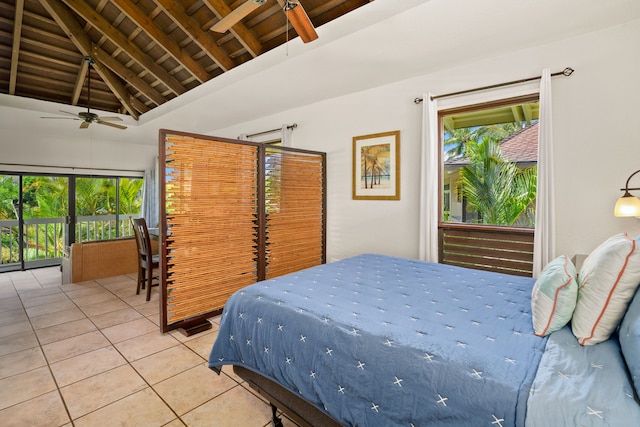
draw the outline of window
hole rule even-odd
[[[538,114],[539,109],[538,95],[530,96],[447,110],[440,110],[439,114],[442,155],[440,230],[440,261],[478,268],[528,274],[532,265],[533,250],[532,245],[535,222],[535,208],[537,172]]]
[[[498,105],[468,107],[462,110],[441,111],[443,158],[442,188],[447,200],[443,200],[442,221],[450,222],[533,227],[535,223],[535,214],[538,100],[532,102]],[[456,197],[448,197],[450,187],[455,189]]]
[[[85,241],[104,240],[133,235],[129,218],[139,216],[141,211],[143,178],[115,177],[77,177],[75,181],[75,199],[76,231],[75,240],[79,242]]]

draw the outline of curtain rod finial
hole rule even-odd
[[[564,69],[562,73],[563,73],[564,76],[569,76],[573,74],[574,70],[573,68],[568,67]]]
[[[419,103],[423,102],[423,99],[419,97],[417,97],[414,99],[414,103],[417,104],[421,104]]]

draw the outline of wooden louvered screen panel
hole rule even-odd
[[[167,133],[164,138],[166,146],[164,150],[166,166],[163,189],[166,206],[165,230],[166,244],[163,265],[166,283],[163,298],[167,298],[163,331],[174,329],[187,319],[202,318],[222,307],[233,292],[257,281],[257,267],[256,263],[258,234],[257,226],[258,204],[258,146],[193,135]]]
[[[294,152],[276,147],[268,147],[265,156],[266,264],[266,278],[272,278],[324,263],[325,259],[325,234],[324,229],[325,208],[324,179],[325,159],[323,154],[307,152]]]
[[[454,265],[515,275],[531,277],[533,268],[533,246],[534,230],[527,228],[504,227],[477,225],[441,223],[439,227],[439,262],[446,264]]]

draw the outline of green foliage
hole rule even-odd
[[[521,169],[515,164],[504,159],[501,154],[499,141],[490,138],[486,138],[479,142],[467,142],[465,154],[471,163],[461,169],[462,190],[471,208],[479,213],[481,223],[499,225],[513,225],[517,222],[521,225],[534,226],[534,204],[536,195],[537,177],[537,167]]]
[[[516,122],[504,123],[486,126],[482,126],[474,128],[460,128],[456,129],[445,138],[445,146],[450,148],[446,153],[448,159],[464,156],[466,152],[466,148],[468,144],[475,143],[485,138],[493,139],[500,141],[521,130],[522,126]]]
[[[110,188],[114,188],[113,179],[76,178],[76,215],[83,216],[87,216],[110,213],[110,206],[116,202],[111,202],[109,195]]]
[[[7,175],[0,175],[0,219],[18,219],[17,208],[21,189],[23,213],[24,219],[37,218],[61,218],[68,216],[68,203],[69,181],[68,177],[42,176],[23,176],[20,190],[17,176]],[[116,183],[119,182],[119,214],[137,214],[141,211],[143,178],[76,178],[76,216],[116,215]],[[30,225],[25,227],[25,240],[30,246],[25,251],[25,259],[52,258],[61,256],[64,244],[64,227],[51,224]],[[113,221],[99,221],[92,223],[91,229],[78,230],[77,240],[91,240],[116,237],[117,224]],[[14,262],[18,259],[17,248],[19,247],[17,227],[13,234],[2,233],[2,263]],[[33,246],[38,241],[38,247]]]
[[[29,217],[34,218],[55,218],[67,215],[68,207],[68,179],[59,177],[39,177],[43,179],[34,182],[30,187],[35,188],[35,205],[28,206],[29,210]],[[27,212],[26,206],[24,211]]]
[[[17,219],[17,214],[15,204],[17,204],[19,197],[19,192],[17,180],[17,177],[14,176],[0,175],[0,220]]]
[[[122,214],[138,213],[141,211],[142,201],[142,188],[144,181],[140,178],[135,179],[127,178],[120,178],[120,190],[119,195],[120,199],[119,204],[119,213]],[[115,201],[115,194],[114,199]]]

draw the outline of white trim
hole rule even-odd
[[[144,171],[130,170],[95,169],[57,166],[26,165],[20,164],[8,164],[0,163],[0,172],[10,172],[40,174],[82,175],[101,176],[141,177],[144,177]]]

